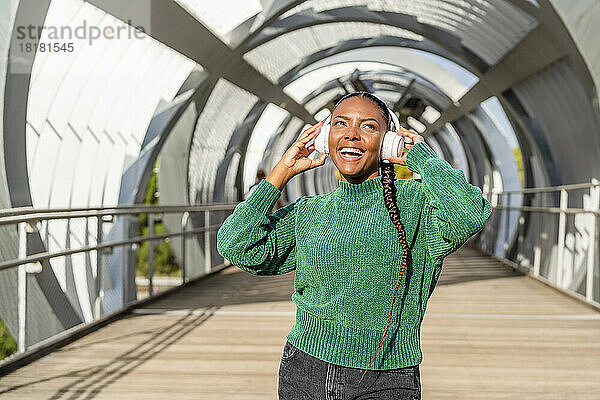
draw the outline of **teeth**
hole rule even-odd
[[[351,152],[355,154],[360,155],[363,153],[361,150],[354,148],[350,148],[346,147],[341,149],[341,152]]]

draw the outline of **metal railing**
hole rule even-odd
[[[211,234],[219,228],[226,217],[224,212],[231,211],[239,203],[220,203],[205,205],[161,206],[126,206],[64,209],[59,208],[49,209],[19,208],[0,211],[0,226],[18,225],[18,258],[0,262],[0,271],[18,267],[18,303],[18,335],[17,340],[18,354],[28,350],[27,339],[27,274],[34,274],[42,271],[44,261],[80,253],[96,252],[96,271],[94,292],[93,321],[80,324],[83,327],[101,318],[102,314],[101,302],[103,297],[102,282],[103,257],[117,247],[125,247],[130,250],[144,241],[149,241],[148,260],[148,297],[156,296],[153,283],[154,273],[153,247],[155,241],[175,237],[181,237],[181,254],[179,262],[182,276],[181,285],[190,280],[186,274],[186,239],[190,236],[203,234],[205,270],[198,277],[209,273],[216,268],[227,264],[212,265],[212,257],[216,252],[216,243],[211,242]],[[27,233],[39,232],[41,222],[46,221],[46,233],[49,220],[95,219],[96,237],[95,244],[55,251],[30,254],[27,244]],[[140,214],[148,214],[148,234],[130,237],[128,228],[121,240],[103,241],[104,223],[115,223],[115,219],[123,217],[139,219]],[[179,231],[155,235],[154,227],[158,218],[165,214],[181,214],[181,223]],[[203,213],[203,227],[188,229],[190,218],[197,213]],[[122,310],[140,301],[137,299],[130,303],[124,296]],[[218,223],[210,224],[215,213],[220,215]],[[86,228],[86,242],[88,234]]]
[[[494,209],[495,221],[487,227],[483,236],[490,236],[494,231],[503,237],[493,237],[494,244],[502,244],[503,252],[499,252],[488,243],[482,246],[483,250],[490,254],[515,264],[532,276],[595,307],[600,309],[600,288],[598,222],[600,214],[600,182],[594,178],[590,183],[576,184],[498,192],[491,192],[490,200]],[[533,205],[521,206],[510,205],[517,199],[522,203]],[[517,223],[511,228],[511,220]]]
[[[18,225],[19,252],[18,258],[0,262],[0,271],[18,267],[18,353],[26,351],[27,333],[27,274],[40,273],[44,261],[80,253],[96,252],[96,271],[94,293],[93,321],[81,324],[82,327],[102,317],[102,273],[103,257],[115,247],[125,247],[130,250],[144,241],[149,241],[147,286],[149,297],[155,297],[153,247],[155,241],[175,237],[182,237],[180,265],[182,274],[181,285],[190,279],[186,273],[186,238],[193,235],[203,235],[204,270],[202,276],[225,264],[213,265],[213,256],[216,252],[216,244],[211,239],[211,234],[219,228],[228,214],[239,203],[221,203],[208,205],[158,206],[128,206],[64,209],[44,209],[22,208],[0,211],[0,226]],[[489,221],[480,238],[480,245],[486,253],[510,262],[529,272],[532,276],[595,306],[600,307],[597,260],[599,254],[597,221],[600,214],[600,182],[594,179],[591,183],[495,192],[484,194],[492,203],[494,210],[493,221]],[[96,244],[56,251],[30,254],[27,247],[27,233],[39,230],[39,226],[43,221],[89,219],[96,223]],[[571,286],[565,277],[568,273],[573,276],[575,270],[580,271],[575,255],[577,248],[577,234],[574,243],[567,244],[567,239],[571,233],[568,228],[568,216],[591,216],[586,221],[585,283],[583,293],[580,285]],[[108,241],[103,240],[104,225],[122,217],[139,219],[140,214],[147,214],[149,231],[147,235],[130,236],[125,230],[125,237]],[[154,232],[155,223],[163,214],[181,214],[179,231],[160,234]],[[582,207],[569,207],[569,201],[574,199],[572,192],[586,190],[583,196]],[[558,205],[511,206],[511,198],[526,199],[528,204],[558,202]],[[198,228],[188,229],[190,218],[200,213],[204,217],[196,220],[196,226],[204,225]],[[511,213],[518,215],[518,223],[511,229]],[[139,300],[128,302],[123,300],[123,309],[136,304]],[[558,216],[556,227],[549,223],[549,217]],[[495,248],[499,242],[503,250],[500,254]],[[554,229],[556,240],[549,240]],[[571,263],[567,262],[567,254],[571,254]],[[556,256],[551,256],[552,249],[556,249]],[[218,213],[218,222],[213,218]]]

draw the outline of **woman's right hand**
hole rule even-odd
[[[293,176],[295,175],[324,164],[327,154],[323,154],[317,159],[313,160],[307,157],[316,149],[314,143],[307,147],[305,146],[309,141],[317,136],[320,132],[323,123],[322,121],[308,128],[300,134],[298,138],[283,155],[279,163],[285,166]]]
[[[298,138],[288,149],[283,155],[281,159],[276,165],[271,173],[266,179],[281,189],[289,179],[298,174],[324,164],[327,154],[323,154],[318,158],[314,160],[307,157],[315,150],[314,143],[307,147],[304,146],[319,134],[323,121],[322,121],[308,128],[300,134]]]

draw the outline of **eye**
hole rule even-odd
[[[345,121],[341,120],[337,120],[334,124],[334,126],[339,124],[337,123],[341,123],[345,125]]]
[[[373,124],[371,123],[367,123],[363,125],[366,128],[371,130],[375,130],[376,128],[377,127]]]

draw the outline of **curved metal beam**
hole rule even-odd
[[[429,85],[420,84],[419,87],[435,95],[436,94],[443,97],[444,100],[440,101],[440,105],[442,102],[444,107],[440,107],[439,109],[442,110],[448,107],[448,105],[453,103],[452,99],[447,96],[443,91],[437,90],[437,86],[426,78],[419,74],[418,72],[407,69],[403,66],[390,62],[385,61],[386,64],[396,66],[404,69],[410,75],[418,77],[418,79],[424,82]],[[385,73],[394,74],[401,76],[408,75],[394,71],[385,70]],[[328,84],[335,86],[340,86],[336,81],[330,81]],[[328,57],[326,52],[322,54],[324,60]],[[298,79],[305,74],[297,75],[293,78]],[[292,82],[282,82],[284,86],[289,84]],[[332,65],[337,62],[333,62],[326,65]],[[336,56],[342,53],[336,53]],[[353,61],[359,61],[358,58]],[[308,101],[304,101],[305,105]],[[376,71],[370,71],[373,72],[378,72]],[[298,72],[301,73],[302,71]]]
[[[230,48],[177,3],[173,0],[147,0],[150,2],[152,19],[150,36],[203,66],[216,76],[220,76],[267,102],[271,102],[304,120],[308,122],[316,122],[310,114],[300,105],[287,95],[278,87],[257,71],[244,60],[241,53]],[[124,22],[134,26],[141,25],[140,17],[141,13],[139,7],[148,6],[147,2],[139,3],[135,6],[120,0],[89,0],[90,3]]]
[[[310,11],[298,13],[279,21],[274,22],[268,29],[258,33],[255,37],[239,49],[244,52],[248,52],[269,41],[281,36],[300,29],[326,24],[345,22],[362,22],[386,25],[407,30],[424,37],[446,52],[452,53],[464,61],[465,68],[480,74],[489,68],[489,65],[478,56],[462,46],[461,40],[448,32],[430,25],[419,23],[415,16],[390,12],[379,12],[368,10],[363,7],[347,7],[324,11],[320,13]]]
[[[387,36],[383,36],[378,38],[362,39],[353,39],[339,43],[338,45],[316,52],[302,60],[299,64],[285,73],[279,80],[278,85],[285,86],[303,69],[312,64],[330,56],[344,52],[369,47],[398,47],[415,49],[434,54],[453,62],[477,76],[482,74],[475,66],[468,63],[432,42],[428,41],[416,41],[409,39]]]
[[[533,30],[520,42],[501,60],[484,74],[476,85],[460,99],[460,105],[451,107],[445,111],[437,122],[427,128],[427,134],[438,129],[446,122],[456,120],[479,105],[484,100],[492,95],[500,96],[504,92],[530,76],[565,57],[572,63],[574,70],[577,74],[587,95],[592,103],[597,102],[598,99],[593,79],[581,54],[573,42],[569,33],[552,6],[547,0],[542,0],[540,5],[538,26]]]
[[[413,87],[424,95],[423,97],[429,102],[435,105],[436,109],[443,109],[443,106],[452,103],[452,100],[442,92],[436,90],[434,85],[429,86],[415,80]],[[394,90],[401,91],[405,89],[405,87],[395,82],[385,81],[385,75],[393,75],[402,77],[408,79],[412,78],[407,74],[396,71],[383,70],[381,76],[382,74],[382,79],[376,79],[370,80],[374,83],[385,85],[390,85]],[[339,83],[337,79],[326,82],[316,90],[310,93],[304,100],[304,104],[306,104],[323,92],[339,87]],[[428,83],[431,83],[417,74],[413,74]],[[379,71],[363,71],[366,73],[373,73],[377,74]]]

